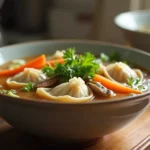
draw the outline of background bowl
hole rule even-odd
[[[132,11],[123,13],[116,16],[114,20],[115,24],[122,30],[124,37],[128,44],[134,47],[150,52],[150,11],[148,10],[139,10],[137,11]]]
[[[149,98],[150,92],[134,97],[129,97],[122,99],[107,101],[105,100],[88,103],[73,104],[63,103],[57,103],[46,101],[29,100],[21,99],[0,95],[0,115],[9,123],[13,126],[22,130],[41,136],[59,140],[64,141],[73,141],[75,142],[89,140],[104,136],[104,135],[109,134],[122,128],[131,122],[135,119],[148,107],[149,102]],[[100,52],[103,52],[107,54],[114,52],[114,51],[120,53],[122,58],[125,60],[130,60],[146,68],[150,70],[150,54],[148,53],[133,49],[104,43],[89,41],[68,41],[70,40],[62,41],[45,41],[29,43],[22,44],[9,46],[0,48],[1,60],[4,61],[8,61],[13,59],[27,56],[38,55],[42,53],[51,53],[59,49],[65,49],[69,47],[75,47],[79,53],[88,51],[92,52],[98,56],[99,56]],[[143,60],[142,62],[139,62],[139,58]],[[132,59],[132,60],[130,56],[134,56]]]

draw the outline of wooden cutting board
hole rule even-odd
[[[79,150],[79,149],[86,150],[135,150],[150,150],[150,106],[138,119],[123,129],[121,130],[106,136],[98,140],[97,144],[87,148],[80,148],[74,147],[74,149]],[[33,149],[39,150],[43,149],[46,150],[53,149],[51,150],[62,149],[62,147],[56,145],[50,141],[49,140],[49,143],[42,142],[45,140],[22,132],[12,128],[5,122],[1,120],[0,121],[0,150],[5,150],[9,149],[9,150],[13,149],[18,150],[35,150]],[[70,149],[72,150],[74,145],[69,145],[72,147],[70,148],[68,147],[64,149]],[[86,147],[87,146],[91,145],[89,144],[94,144],[94,142],[92,143],[87,143]],[[49,146],[54,146],[52,147]]]

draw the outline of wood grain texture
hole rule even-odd
[[[97,144],[85,149],[81,148],[74,148],[77,150],[81,149],[82,150],[132,150],[146,150],[148,149],[148,145],[150,141],[149,137],[150,133],[150,106],[137,120],[133,122],[123,129],[112,134],[106,136],[99,140]],[[31,150],[35,149],[37,150],[44,149],[44,150],[53,149],[53,150],[60,149],[60,150],[63,148],[51,148],[44,143],[43,144],[42,138],[35,137],[31,135],[26,134],[14,129],[11,129],[6,131],[6,129],[10,128],[10,126],[6,123],[2,121],[0,121],[1,125],[0,126],[1,131],[0,134],[0,150],[13,149],[18,150],[22,149],[22,150],[26,149]],[[5,131],[2,132],[2,127]],[[73,147],[69,148],[73,150]]]
[[[148,150],[146,149],[150,148],[150,135],[148,136],[134,147],[132,150]]]
[[[99,143],[87,149],[90,150],[125,150],[130,150],[134,147],[141,141],[145,138],[150,134],[150,106],[138,119],[130,124],[126,127],[110,135],[108,135],[104,137],[99,142]]]

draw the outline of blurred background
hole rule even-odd
[[[5,45],[22,42],[28,41],[48,39],[87,39],[98,40],[116,43],[121,44],[126,44],[121,32],[114,24],[114,17],[120,13],[131,10],[146,9],[150,9],[150,0],[5,0],[0,10],[0,39],[1,45]]]

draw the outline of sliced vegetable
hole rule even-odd
[[[26,63],[26,64],[12,70],[6,70],[0,71],[0,76],[11,76],[20,72],[24,70],[24,68],[33,68],[38,69],[42,68],[45,63],[46,63],[46,59],[45,55],[42,55],[38,57],[28,63]]]
[[[51,60],[46,63],[48,65],[55,66],[56,63],[60,63],[63,64],[64,63],[64,59],[62,58],[59,59]]]
[[[108,79],[107,78],[100,75],[96,74],[94,78],[93,79],[94,81],[99,82],[106,87],[111,90],[112,90],[117,93],[124,93],[128,94],[132,93],[139,94],[141,93],[141,91],[133,89],[129,87],[127,87],[123,85],[112,81]]]
[[[24,92],[28,92],[36,90],[35,89],[35,88],[32,82],[29,82],[28,85],[27,85],[20,89]]]

